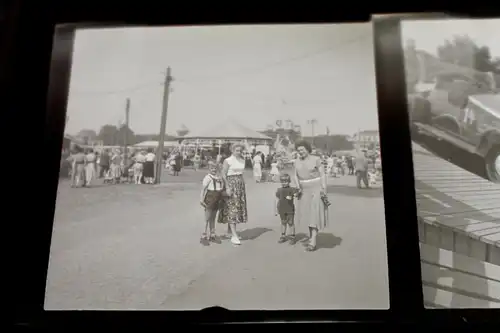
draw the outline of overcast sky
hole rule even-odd
[[[488,46],[493,57],[500,57],[500,19],[487,19],[477,20],[456,19],[454,20],[440,20],[406,21],[401,24],[402,37],[405,43],[407,39],[415,39],[417,49],[421,49],[436,55],[438,46],[442,44],[447,39],[452,39],[454,35],[467,35],[473,39],[481,46]]]
[[[162,83],[167,66],[171,67],[174,80],[168,109],[167,132],[173,134],[183,124],[193,131],[202,130],[230,117],[255,130],[265,129],[266,125],[275,123],[277,119],[290,119],[301,126],[304,134],[309,135],[312,128],[306,124],[308,119],[316,118],[319,122],[315,130],[316,134],[325,133],[327,125],[331,132],[352,135],[359,129],[377,129],[376,96],[374,62],[371,23],[366,24],[187,27],[107,29],[77,31],[75,40],[68,107],[69,120],[66,132],[75,134],[82,129],[98,129],[105,124],[117,124],[124,119],[125,98],[131,97],[130,127],[137,133],[159,133],[162,98]]]

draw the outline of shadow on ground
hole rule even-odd
[[[338,237],[331,233],[319,233],[317,237],[317,249],[332,249],[342,244],[342,238]],[[304,233],[300,233],[296,235],[297,239],[297,241],[301,242],[303,245],[307,245],[308,236]]]
[[[239,235],[241,240],[252,240],[256,239],[266,232],[272,231],[272,229],[260,227],[256,227],[256,228],[247,229],[240,232]]]
[[[350,196],[366,198],[379,198],[383,196],[383,188],[371,188],[367,189],[365,188],[358,189],[355,185],[351,186],[343,185],[328,185],[327,188],[328,193]]]

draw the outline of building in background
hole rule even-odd
[[[363,130],[365,131],[360,131],[356,133],[353,135],[351,140],[357,144],[358,144],[360,148],[365,149],[373,149],[379,147],[380,143],[379,131],[375,130]]]

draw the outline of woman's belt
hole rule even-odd
[[[301,180],[299,179],[300,182],[303,183],[311,182],[321,180],[321,177],[318,177],[316,178],[304,180]]]
[[[83,164],[86,162],[84,161],[75,161],[75,164]]]

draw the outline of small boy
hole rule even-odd
[[[219,203],[222,198],[222,196],[224,185],[222,178],[218,174],[218,167],[216,163],[210,161],[208,165],[209,173],[204,178],[202,182],[202,188],[200,196],[200,204],[205,210],[205,230],[199,242],[205,246],[210,245],[210,242],[221,243],[215,234],[215,221],[216,215],[219,209]]]
[[[286,174],[282,174],[280,177],[281,187],[277,189],[276,194],[275,211],[275,215],[279,215],[281,219],[281,235],[277,243],[283,243],[289,240],[289,244],[293,245],[296,243],[294,219],[295,209],[294,202],[294,198],[299,194],[299,189],[290,187],[291,179],[290,175]],[[287,239],[287,228],[290,234]]]

